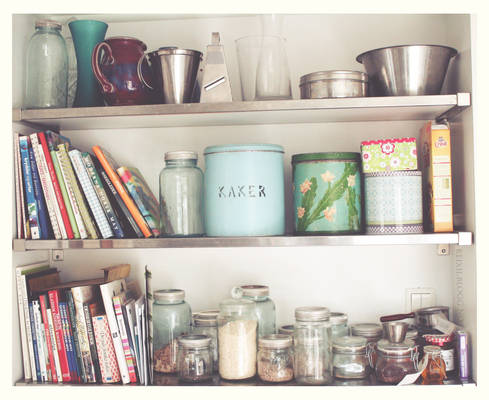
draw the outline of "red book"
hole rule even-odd
[[[59,307],[59,295],[58,290],[50,290],[48,293],[51,310],[53,317],[53,323],[55,332],[56,342],[58,348],[58,352],[63,381],[63,382],[67,382],[71,381],[70,371],[67,356],[64,340],[63,331]]]
[[[51,155],[48,148],[47,143],[44,132],[39,132],[38,135],[39,140],[43,149],[51,180],[52,181],[56,197],[60,210],[68,238],[69,239],[74,239],[74,234],[70,223],[68,214],[66,209],[57,177],[52,160]]]
[[[45,332],[46,342],[47,346],[51,370],[52,380],[54,383],[58,383],[56,369],[53,352],[52,347],[48,321],[47,312],[47,296],[42,294],[39,298],[41,312],[42,316],[42,320]]]

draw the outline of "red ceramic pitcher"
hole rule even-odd
[[[137,39],[129,37],[111,37],[98,44],[94,49],[92,55],[92,67],[94,74],[101,86],[104,98],[108,105],[139,105],[152,103],[152,91],[142,83],[138,75],[137,67],[140,60],[144,57],[144,53],[147,47],[143,42]],[[151,79],[149,67],[145,62],[142,62],[143,72],[146,80]]]

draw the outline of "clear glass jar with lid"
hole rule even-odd
[[[179,380],[190,382],[199,382],[211,379],[213,371],[213,359],[211,349],[211,338],[205,335],[183,335],[178,338],[178,348],[177,365]]]
[[[246,299],[226,299],[220,303],[218,319],[218,335],[219,373],[221,378],[229,380],[239,380],[253,377],[256,373],[257,339],[258,324],[254,302]]]
[[[47,20],[38,20],[35,25],[35,32],[31,38],[28,45],[26,59],[26,74],[24,100],[23,108],[29,109],[44,108],[62,108],[67,107],[68,81],[68,54],[65,41],[60,32],[62,26],[58,22]]]
[[[202,205],[203,193],[203,173],[197,165],[197,153],[190,151],[173,151],[165,153],[165,160],[166,164],[159,176],[160,208],[160,228],[161,236],[172,236],[183,237],[202,236],[204,232]]]
[[[325,307],[300,307],[295,309],[295,316],[296,322],[294,326],[294,373],[296,381],[300,384],[323,384],[331,382],[331,359],[330,338],[329,309]]]
[[[417,372],[418,358],[418,351],[413,341],[408,339],[401,343],[392,343],[385,339],[382,339],[377,342],[377,359],[375,365],[375,371],[377,379],[378,380],[385,383],[396,384],[400,382],[407,374],[411,374]]]
[[[351,325],[351,332],[352,336],[359,336],[363,337],[367,339],[368,345],[371,349],[372,365],[374,366],[376,362],[376,344],[383,336],[383,329],[381,325],[376,323],[359,323]]]
[[[269,287],[264,285],[241,285],[243,286],[236,287],[232,289],[232,298],[242,298],[254,301],[256,306],[255,308],[258,320],[258,333],[259,337],[276,333],[276,322],[275,305],[269,296]]]
[[[193,314],[193,320],[192,333],[199,335],[206,335],[211,338],[211,342],[210,346],[213,357],[213,368],[216,372],[218,368],[218,338],[217,317],[220,311],[216,310],[206,310],[204,311],[200,311]]]
[[[258,353],[257,357],[258,373],[261,380],[268,382],[285,382],[294,379],[293,362],[293,341],[291,335],[277,334],[271,334],[259,338],[258,343]]]
[[[368,368],[371,362],[371,350],[367,345],[367,339],[359,336],[342,336],[333,339],[332,350],[332,355],[333,375],[335,378],[346,379],[362,379],[367,377],[368,373]]]
[[[177,372],[177,351],[178,347],[177,338],[181,335],[190,333],[191,327],[191,309],[188,303],[184,302],[185,294],[184,290],[178,289],[164,289],[153,292],[154,299],[152,316],[153,330],[153,367],[156,372],[173,373]]]
[[[441,348],[433,345],[423,346],[424,357],[426,364],[426,366],[422,373],[422,384],[443,384],[443,380],[447,378],[446,371],[446,366],[444,361],[442,357]]]
[[[346,314],[338,312],[330,312],[331,335],[331,340],[334,340],[336,338],[349,335],[349,329],[347,324],[348,318]]]

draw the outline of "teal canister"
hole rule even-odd
[[[207,236],[264,236],[283,235],[285,231],[283,146],[271,144],[239,144],[235,145],[209,146],[204,151],[205,161],[204,190],[205,230]]]
[[[327,234],[354,234],[362,232],[362,224],[360,158],[360,154],[353,152],[328,152],[324,153],[315,153],[297,154],[292,156],[295,227],[295,234],[302,235]]]

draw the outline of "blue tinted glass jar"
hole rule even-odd
[[[161,226],[160,226],[161,236],[203,236],[204,230],[202,208],[203,186],[203,173],[197,165],[197,153],[189,151],[174,151],[165,154],[166,167],[161,171],[159,178]]]
[[[153,367],[156,372],[173,373],[177,372],[177,351],[178,347],[177,338],[181,335],[190,333],[191,327],[191,309],[188,303],[184,302],[185,292],[179,289],[166,289],[154,291],[154,298],[152,319],[153,323]]]
[[[262,285],[243,285],[233,289],[233,296],[239,297],[241,296],[245,299],[251,300],[255,302],[255,310],[258,320],[258,333],[259,337],[276,333],[276,318],[275,305],[269,296],[269,287]]]
[[[68,81],[68,55],[65,41],[60,32],[62,25],[54,21],[44,20],[36,21],[35,28],[35,32],[29,41],[26,58],[26,72],[24,105],[23,107],[27,109],[46,108],[61,108],[67,106]]]
[[[207,310],[205,311],[201,311],[193,314],[193,320],[192,333],[199,335],[205,335],[211,338],[210,348],[213,358],[213,368],[216,372],[218,369],[218,338],[217,317],[220,311],[216,310]]]
[[[336,338],[350,335],[349,334],[349,329],[347,324],[348,318],[346,314],[337,312],[331,312],[330,316],[331,332],[331,338],[332,342]]]

